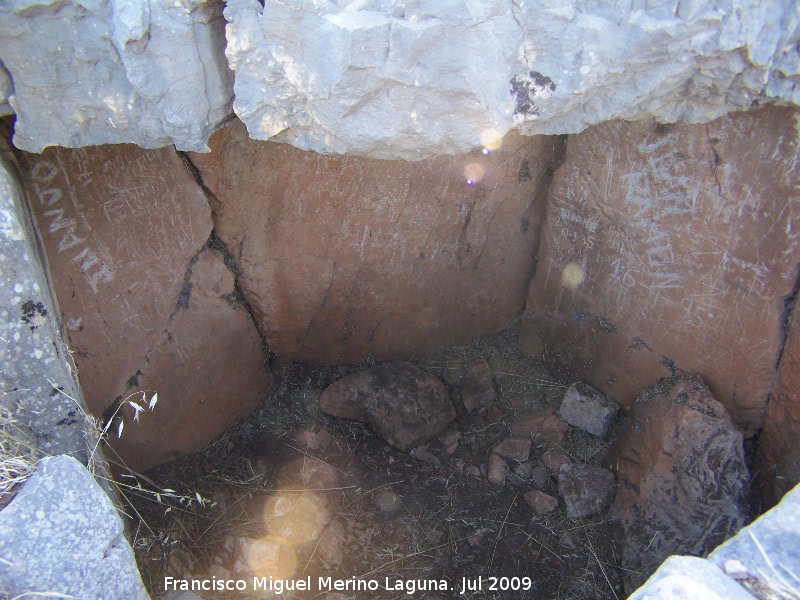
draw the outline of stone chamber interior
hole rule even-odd
[[[111,469],[143,580],[153,598],[170,590],[168,581],[264,577],[293,582],[294,589],[200,591],[200,597],[403,598],[622,598],[633,591],[671,554],[704,555],[782,497],[798,480],[798,324],[792,319],[799,285],[797,110],[770,107],[732,114],[702,126],[610,121],[571,136],[508,136],[474,152],[413,162],[318,154],[278,143],[253,141],[238,120],[214,134],[207,154],[124,145],[46,149],[39,155],[4,147],[20,179],[57,303],[56,318]],[[32,328],[46,316],[21,298],[22,318]],[[342,582],[346,589],[320,589],[319,578]],[[3,120],[3,135],[8,141],[14,122]]]

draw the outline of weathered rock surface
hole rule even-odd
[[[562,452],[551,450],[545,452],[539,459],[538,463],[547,470],[553,473],[558,473],[563,465],[570,463],[570,458]]]
[[[82,395],[72,372],[58,317],[57,304],[42,265],[35,228],[26,206],[24,191],[16,175],[15,161],[5,140],[0,139],[0,338],[6,342],[0,342],[0,413],[16,420],[14,434],[26,455],[31,451],[33,461],[43,455],[68,454],[85,464],[89,461],[90,426],[83,417]],[[5,452],[12,452],[12,440],[5,448]]]
[[[417,460],[439,467],[441,465],[441,461],[438,457],[428,450],[427,446],[421,445],[411,450],[410,455]]]
[[[559,410],[560,417],[567,423],[601,438],[605,436],[619,410],[619,405],[605,397],[602,393],[583,383],[575,383],[566,392]]]
[[[511,431],[516,436],[531,437],[533,446],[548,449],[559,449],[563,448],[566,434],[568,427],[559,417],[551,413],[547,407],[533,406],[520,413],[511,425]]]
[[[225,268],[221,254],[204,246],[212,229],[208,202],[174,150],[145,151],[127,144],[81,150],[47,149],[41,156],[19,155],[33,212],[38,223],[71,349],[89,410],[101,421],[130,395],[143,390],[158,394],[159,401],[154,411],[142,413],[136,423],[128,406],[117,414],[127,420],[121,440],[112,435],[111,447],[133,470],[143,470],[201,448],[264,397],[272,379],[264,370],[260,338],[247,312],[235,299],[233,274]]]
[[[486,409],[497,399],[498,395],[492,377],[490,365],[484,358],[479,358],[468,365],[460,386],[461,398],[467,412],[472,412]]]
[[[112,502],[85,467],[70,456],[45,457],[10,504],[0,512],[0,590],[14,598],[42,596],[84,598],[88,600],[111,598],[129,598],[133,600],[150,600],[138,572],[132,550],[124,536],[123,524]]]
[[[511,436],[500,442],[492,448],[491,452],[505,458],[519,462],[524,462],[528,460],[531,448],[531,442],[530,438]]]
[[[551,512],[558,507],[558,500],[554,497],[537,490],[532,490],[524,494],[524,499],[533,512],[538,516],[540,516]]]
[[[233,574],[243,578],[250,579],[256,577],[267,577],[271,576],[277,579],[283,579],[291,577],[297,565],[296,553],[290,544],[278,537],[270,536],[261,538],[236,538],[231,541],[235,549],[235,561],[233,565]]]
[[[780,503],[709,554],[708,560],[759,598],[772,598],[791,597],[790,590],[797,592],[797,575],[800,571],[800,555],[797,550],[800,546],[800,485],[796,487],[783,496]]]
[[[317,424],[301,426],[295,433],[293,438],[307,450],[323,452],[330,446],[333,441],[333,437],[329,431]]]
[[[303,545],[318,539],[324,532],[332,518],[329,501],[323,493],[315,491],[304,491],[299,493],[295,490],[288,491],[277,491],[265,500],[263,515],[263,522],[268,534],[294,547]]]
[[[21,149],[35,153],[50,145],[73,147],[131,142],[147,148],[175,145],[181,150],[207,150],[208,136],[231,114],[232,78],[224,57],[225,36],[221,2],[196,0],[173,3],[138,0],[104,0],[90,3],[76,0],[55,3],[44,0],[24,0],[0,5],[0,59],[13,80],[13,94],[7,99],[17,116],[14,144]]]
[[[329,568],[339,566],[344,560],[347,555],[347,538],[345,528],[341,519],[335,519],[326,529],[320,538],[320,542],[317,547],[317,551],[324,562]]]
[[[795,92],[800,61],[794,42],[800,25],[790,1],[772,3],[769,8],[754,0],[732,4],[724,0],[683,3],[582,2],[557,7],[540,0],[521,4],[491,0],[478,5],[465,2],[399,2],[380,0],[358,4],[315,4],[313,10],[301,1],[228,0],[226,7],[228,45],[225,52],[236,75],[234,108],[254,138],[286,141],[305,149],[407,159],[468,151],[486,143],[481,135],[497,136],[516,126],[526,133],[574,133],[607,119],[656,117],[662,120],[710,121],[728,111],[746,109],[756,100],[800,101],[800,92]]]
[[[781,340],[783,300],[793,289],[800,260],[800,231],[797,227],[798,184],[796,110],[773,107],[730,115],[707,125],[658,126],[652,122],[608,122],[570,138],[566,159],[554,178],[536,275],[531,284],[519,345],[526,353],[543,354],[551,372],[586,381],[628,407],[645,385],[678,370],[699,372],[746,437],[761,428]]]
[[[381,365],[344,377],[325,389],[319,396],[320,409],[333,416],[364,422],[382,439],[406,452],[429,441],[444,431],[456,415],[446,388],[442,382],[407,362],[396,362]]]
[[[755,488],[763,510],[775,505],[785,493],[800,482],[800,396],[800,314],[795,307],[791,313],[787,313],[788,329],[769,402],[753,469]]]
[[[629,596],[628,600],[655,600],[677,598],[701,598],[705,600],[755,600],[753,596],[709,562],[700,558],[684,556],[671,556],[663,563],[647,582],[647,584]]]
[[[675,554],[703,555],[743,527],[746,517],[744,498],[749,478],[744,460],[741,434],[734,428],[726,411],[698,378],[685,376],[661,381],[644,392],[631,411],[622,434],[603,461],[615,471],[619,483],[611,514],[622,525],[624,542],[621,565],[626,571],[626,589],[631,591],[639,586],[668,555]]]
[[[176,144],[179,148],[204,149],[208,134],[229,115],[233,86],[236,94],[234,107],[254,138],[286,141],[303,149],[415,160],[443,154],[458,154],[489,145],[514,127],[526,134],[574,133],[611,118],[704,122],[760,102],[799,103],[800,56],[794,43],[800,24],[789,0],[765,4],[755,1],[708,0],[676,3],[584,2],[556,7],[547,2],[409,2],[374,0],[357,3],[230,0],[225,5],[226,31],[221,16],[222,1],[194,0],[173,3],[138,0],[67,1],[19,0],[0,8],[0,59],[14,80],[10,103],[20,118],[16,144],[30,152],[58,144],[69,146],[132,142],[148,147]]]
[[[530,460],[516,466],[514,469],[514,473],[523,479],[529,480],[536,489],[543,490],[547,488],[549,481],[548,473],[546,467],[538,466],[534,460]]]
[[[610,470],[596,466],[568,463],[561,466],[558,472],[558,480],[559,492],[564,499],[568,517],[575,519],[597,515],[607,509],[614,497],[617,487],[614,475]]]
[[[217,197],[215,230],[239,264],[239,283],[263,335],[274,352],[285,359],[327,363],[354,363],[371,358],[380,362],[428,355],[449,345],[505,328],[523,307],[525,290],[534,264],[549,169],[555,165],[561,143],[560,139],[508,137],[501,148],[488,155],[474,154],[415,162],[393,162],[306,153],[287,145],[249,140],[243,125],[239,123],[214,135],[212,155],[192,154],[191,159],[200,171],[205,184]]]
[[[445,446],[445,450],[448,455],[452,455],[457,451],[462,439],[462,435],[460,431],[454,429],[446,432],[438,437],[439,441]]]
[[[9,115],[15,113],[8,100],[13,92],[13,84],[7,71],[0,61],[0,116]]]
[[[506,460],[498,454],[491,453],[487,461],[487,478],[489,482],[498,485],[504,482],[509,473],[509,466]]]

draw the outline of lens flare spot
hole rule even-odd
[[[473,185],[479,182],[483,179],[484,175],[484,170],[483,166],[476,162],[468,163],[464,168],[464,175],[466,178],[468,185]]]
[[[582,266],[574,262],[571,262],[565,266],[562,273],[562,285],[570,289],[576,289],[583,281],[585,277],[585,271]]]
[[[502,136],[498,131],[492,128],[489,128],[482,131],[480,135],[480,139],[484,154],[488,154],[493,151],[500,149],[503,143]]]
[[[325,496],[317,492],[305,491],[278,491],[266,500],[263,513],[266,529],[269,534],[281,538],[292,546],[299,546],[319,538],[325,527],[331,520],[329,503]]]

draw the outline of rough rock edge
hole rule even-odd
[[[58,100],[41,102],[48,94],[26,91],[24,59],[37,52],[20,52],[21,38],[37,38],[33,51],[50,42],[48,35],[18,36],[0,31],[0,55],[16,83],[17,94],[0,91],[0,112],[7,109],[2,96],[9,95],[22,124],[18,147],[33,151],[56,144],[77,146],[130,141],[148,148],[174,144],[180,148],[207,151],[207,137],[230,116],[230,100],[235,86],[235,111],[247,124],[252,138],[289,142],[299,148],[393,159],[416,160],[436,155],[464,153],[486,145],[485,133],[495,140],[515,127],[526,135],[575,133],[606,120],[655,118],[662,122],[703,123],[757,103],[800,104],[800,53],[794,44],[800,25],[790,1],[768,5],[744,1],[731,12],[725,2],[684,2],[641,10],[623,2],[555,8],[499,0],[479,6],[447,4],[448,9],[406,7],[379,0],[362,9],[337,9],[329,2],[316,13],[272,0],[230,0],[226,6],[227,45],[208,15],[192,17],[183,30],[190,53],[181,70],[162,79],[151,76],[162,68],[158,50],[148,53],[148,45],[164,44],[165,34],[158,28],[168,11],[159,3],[112,1],[89,15],[104,14],[108,58],[101,60],[118,92],[137,105],[118,123],[109,123],[108,93],[100,94],[82,113],[90,133],[73,126],[69,135],[55,134],[76,108],[63,94],[49,94]],[[7,20],[46,18],[38,0],[24,0],[5,12]],[[217,1],[195,0],[178,9],[184,16],[221,7]],[[77,81],[61,81],[59,90],[84,89],[78,69],[61,69],[75,76]],[[276,10],[285,16],[275,37],[264,30]],[[186,98],[205,97],[205,109],[186,111]],[[172,89],[191,77],[199,87],[190,94]],[[368,47],[389,47],[386,56],[372,56]],[[347,79],[349,73],[364,83],[362,89]],[[233,83],[223,53],[237,76]],[[583,41],[583,52],[575,52],[576,41]],[[38,65],[55,64],[40,57]]]
[[[796,597],[800,584],[792,579],[792,574],[800,571],[800,557],[795,551],[800,534],[800,486],[796,486],[793,490],[787,493],[779,504],[710,553],[707,560],[694,557],[670,556],[649,579],[630,596],[628,600],[643,600],[647,598],[673,597],[660,594],[663,580],[669,577],[696,586],[688,589],[696,593],[702,588],[702,597],[708,600],[724,599],[728,600],[761,598]],[[794,560],[794,564],[786,564],[786,558]]]
[[[15,342],[15,350],[26,350],[31,354],[16,356],[15,371],[5,369],[12,379],[5,382],[17,393],[3,394],[2,405],[11,410],[19,424],[24,424],[41,456],[65,454],[73,457],[97,474],[98,482],[113,501],[117,503],[117,497],[108,483],[109,473],[101,448],[89,448],[96,437],[69,355],[60,318],[61,312],[51,285],[40,236],[25,198],[25,191],[19,180],[19,170],[11,149],[0,136],[0,195],[4,196],[0,202],[0,244],[6,257],[0,263],[4,277],[0,279],[0,296],[9,315],[4,335],[15,338],[10,329],[17,329],[22,339]],[[20,318],[21,305],[10,303],[16,297],[35,308],[34,319]]]
[[[72,457],[63,455],[45,458],[9,506],[0,513],[0,553],[5,558],[0,564],[0,587],[14,597],[37,595],[75,597],[149,599],[138,571],[133,552],[124,535],[124,525],[114,506],[89,472]]]

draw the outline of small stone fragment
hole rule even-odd
[[[567,548],[575,550],[578,547],[573,535],[568,531],[563,531],[559,536],[559,543]]]
[[[328,527],[322,535],[316,550],[320,557],[326,564],[329,568],[340,565],[344,561],[345,537],[345,529],[340,519],[335,519]]]
[[[509,467],[506,461],[499,455],[492,453],[489,457],[487,464],[487,477],[490,482],[496,484],[501,484],[505,479],[509,472]]]
[[[515,466],[513,470],[515,474],[524,479],[529,479],[533,470],[536,465],[536,461],[530,460],[521,463]]]
[[[558,507],[558,500],[555,498],[538,490],[531,490],[524,495],[525,501],[537,516],[543,515],[553,511]]]
[[[455,453],[461,440],[462,436],[461,432],[457,430],[451,430],[439,436],[439,440],[443,443],[449,456]]]
[[[566,503],[568,517],[575,519],[592,516],[601,513],[610,505],[616,490],[616,481],[614,475],[610,470],[599,467],[569,463],[561,466],[559,470],[559,490]]]
[[[530,460],[516,466],[514,472],[520,477],[530,482],[536,489],[543,490],[547,487],[549,480],[547,469],[541,466],[538,466],[534,460]]]
[[[505,418],[505,414],[496,404],[492,404],[486,412],[486,420],[490,423],[498,423],[502,422]]]
[[[584,430],[591,434],[601,438],[605,436],[614,418],[619,410],[619,406],[613,401],[605,397],[602,393],[583,383],[577,382],[570,387],[565,394],[560,409],[560,417],[569,424]]]
[[[479,358],[469,364],[461,384],[461,397],[465,407],[469,413],[488,408],[497,398],[497,392],[495,388],[491,373],[491,369],[487,361],[483,358]]]
[[[341,485],[340,472],[332,466],[315,458],[306,457],[305,459],[296,461],[303,486],[316,490],[321,490],[335,488]]]
[[[564,464],[570,463],[570,458],[561,452],[555,451],[551,451],[544,454],[539,460],[539,464],[550,472],[557,473]]]
[[[512,433],[517,436],[531,437],[534,447],[542,446],[546,449],[560,449],[564,444],[564,440],[568,427],[565,423],[545,407],[534,406],[527,409],[519,415],[511,426]]]
[[[411,456],[417,460],[436,466],[440,466],[441,462],[439,458],[432,454],[425,445],[421,445],[410,451]]]
[[[475,477],[480,477],[481,475],[481,470],[477,467],[473,465],[468,465],[465,469],[465,473],[470,476]]]
[[[294,546],[302,545],[316,539],[320,536],[331,519],[329,501],[322,493],[311,491],[298,493],[293,491],[279,491],[270,496],[265,503],[263,513],[264,521],[268,534],[286,540]]]
[[[286,541],[274,536],[262,538],[238,538],[237,543],[237,557],[232,570],[237,575],[247,577],[251,576],[260,577],[272,576],[276,578],[283,579],[291,576],[295,569],[297,562],[295,551]]]
[[[373,497],[372,502],[375,507],[382,513],[388,516],[393,516],[399,512],[403,505],[398,495],[388,486],[377,491]]]
[[[496,454],[505,458],[519,462],[523,462],[528,460],[530,454],[531,442],[529,438],[512,436],[500,442],[492,449],[492,453]]]
[[[319,399],[321,409],[332,416],[366,422],[380,438],[406,452],[432,439],[444,431],[456,415],[445,386],[441,381],[407,362],[396,362],[380,365],[340,379],[323,391]]]
[[[306,449],[310,451],[318,451],[323,452],[329,447],[333,440],[332,434],[318,424],[302,425],[295,434],[294,439]]]

